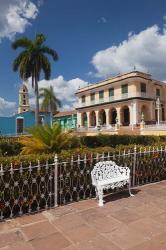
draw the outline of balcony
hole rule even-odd
[[[104,98],[99,98],[99,103],[103,103],[104,102]]]
[[[95,99],[90,101],[92,106],[93,105],[95,104],[95,103]]]
[[[93,101],[87,101],[83,103],[79,103],[77,108],[92,106],[92,105],[104,103],[109,103],[117,101],[117,102],[123,100],[130,98],[148,98],[156,100],[156,96],[148,95],[149,94],[142,92],[129,93],[131,92],[128,93],[117,95],[112,96],[98,99],[96,99],[92,102]]]

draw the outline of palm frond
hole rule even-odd
[[[46,46],[42,46],[40,50],[41,52],[45,54],[50,54],[48,55],[52,56],[53,60],[56,61],[60,58],[59,57],[56,51]]]
[[[17,71],[20,66],[22,62],[26,57],[27,55],[27,51],[25,50],[19,54],[15,59],[13,62],[13,71]]]
[[[44,34],[42,33],[38,33],[36,36],[35,40],[35,44],[38,46],[40,46],[45,42],[46,38]]]
[[[20,47],[20,48],[24,48],[27,49],[31,47],[32,45],[32,41],[29,39],[25,37],[24,37],[20,39],[18,39],[12,43],[12,47],[14,50]]]
[[[50,88],[41,88],[39,91],[40,95],[38,96],[43,99],[41,104],[41,108],[44,110],[51,111],[53,113],[57,111],[58,107],[61,107],[61,102],[55,95],[53,88],[53,86],[48,87]]]
[[[48,59],[45,55],[42,55],[40,59],[41,65],[41,69],[43,70],[44,74],[46,80],[49,80],[51,75],[51,65]]]
[[[55,124],[51,127],[47,125],[33,127],[27,130],[31,133],[32,137],[23,137],[20,142],[23,144],[23,149],[22,154],[39,153],[57,152],[57,153],[61,151],[62,149],[69,148],[72,142],[73,136],[68,132],[63,132],[61,126],[56,124]]]

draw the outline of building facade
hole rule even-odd
[[[125,126],[136,127],[140,125],[142,118],[146,124],[152,124],[156,123],[159,118],[160,121],[165,121],[166,113],[166,84],[160,81],[152,79],[151,74],[144,73],[137,71],[132,72],[121,75],[99,82],[95,84],[91,84],[85,87],[80,89],[75,93],[78,98],[77,117],[77,127],[86,128],[91,128],[99,126],[97,125],[108,127],[114,126],[117,122],[120,126]],[[159,102],[159,105],[156,103]]]
[[[11,116],[5,117],[0,117],[0,136],[16,136],[27,133],[27,128],[31,127],[35,125],[35,112],[32,110],[30,110],[29,102],[29,98],[28,91],[27,87],[23,84],[20,89],[19,92],[19,100],[18,113]],[[39,123],[42,124],[46,124],[51,125],[52,123],[52,116],[50,112],[41,112],[40,110],[39,115]]]
[[[67,130],[71,129],[75,129],[77,126],[77,115],[76,110],[74,110],[70,111],[58,112],[55,116],[54,114],[53,122],[60,124],[63,129]]]
[[[31,127],[35,125],[35,112],[33,111],[27,111],[8,117],[0,117],[0,136],[16,136],[27,133],[27,128]],[[41,124],[46,124],[51,125],[51,113],[49,112],[40,112],[39,115]]]

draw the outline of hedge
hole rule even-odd
[[[14,142],[9,141],[5,141],[1,140],[0,143],[0,156],[9,156],[18,155],[21,151],[22,146],[19,142],[13,141]]]
[[[98,153],[100,154],[109,152],[113,154],[114,153],[119,153],[119,152],[123,153],[125,149],[126,153],[130,150],[130,151],[134,151],[135,144],[131,144],[129,145],[119,145],[115,148],[111,147],[102,147],[92,148],[82,147],[74,149],[66,150],[62,150],[58,155],[59,162],[60,161],[67,161],[71,160],[71,155],[75,159],[77,159],[78,155],[82,158],[86,155],[94,154]],[[41,154],[21,155],[14,156],[10,156],[0,157],[0,164],[1,164],[6,168],[10,168],[12,162],[14,168],[20,167],[21,162],[24,167],[29,166],[30,162],[34,166],[38,164],[39,160],[41,164],[45,164],[47,160],[50,164],[54,162],[55,153],[46,154]],[[166,146],[166,143],[158,143],[156,144],[151,145],[151,150],[153,146],[154,147],[156,148],[162,146]],[[146,147],[143,145],[137,145],[137,151],[142,150],[143,150],[150,147]]]
[[[158,143],[166,142],[166,136],[147,136],[135,135],[137,136],[131,135],[106,135],[100,134],[96,136],[84,136],[80,138],[81,142],[82,145],[90,148],[103,147],[107,146],[111,147],[115,147],[119,145],[139,144],[146,146],[148,145],[152,145]]]
[[[160,146],[166,146],[166,136],[143,136],[137,135],[139,136],[123,135],[104,135],[100,134],[97,136],[86,136],[80,137],[80,142],[81,146],[79,147],[68,150],[63,150],[58,156],[60,160],[70,159],[72,155],[75,157],[82,156],[86,154],[97,153],[110,152],[114,152],[128,150],[133,150],[134,146],[137,145],[137,150],[139,147]],[[19,166],[21,162],[25,166],[29,164],[30,162],[34,165],[36,165],[38,159],[41,163],[45,163],[48,159],[49,162],[53,162],[55,154],[54,153],[46,154],[21,155],[19,155],[22,147],[18,141],[8,141],[0,140],[0,163],[6,166],[10,166],[10,163],[13,163],[13,166]]]

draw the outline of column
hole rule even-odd
[[[108,128],[109,124],[109,109],[105,109],[106,119],[106,125]]]
[[[81,113],[79,112],[77,112],[77,126],[78,128],[82,126],[82,120]]]
[[[86,112],[87,116],[87,126],[89,129],[90,125],[90,112]]]
[[[118,124],[121,125],[121,108],[119,107],[116,108],[117,114]]]
[[[132,117],[133,125],[139,124],[138,123],[139,114],[138,111],[138,105],[137,101],[136,101],[132,103]]]
[[[96,126],[100,125],[99,124],[99,111],[97,110],[95,111],[96,117]]]

